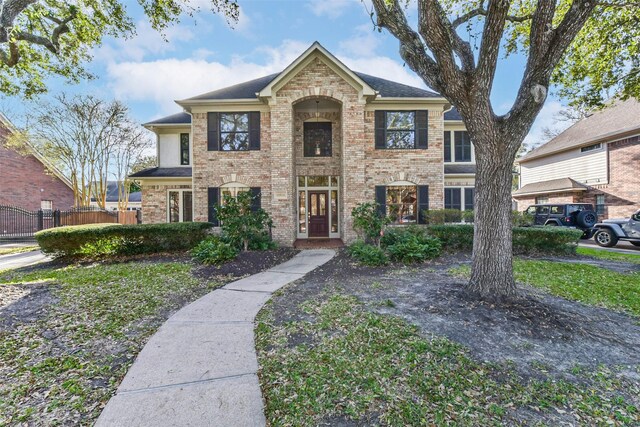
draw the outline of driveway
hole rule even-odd
[[[5,270],[14,269],[24,267],[42,262],[51,260],[51,258],[45,255],[39,250],[35,250],[33,251],[20,253],[0,256],[0,271]]]
[[[596,244],[594,240],[590,239],[588,240],[582,240],[579,242],[579,246],[589,248],[600,249],[605,251],[609,251],[623,253],[629,253],[636,254],[640,255],[640,247],[637,247],[628,242],[623,241],[619,241],[615,247],[611,248],[605,248],[600,246]]]

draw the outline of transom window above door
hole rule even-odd
[[[304,157],[332,157],[332,122],[304,122],[304,144],[303,142]]]

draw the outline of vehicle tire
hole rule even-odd
[[[606,247],[612,247],[616,245],[618,241],[618,238],[612,230],[607,228],[603,228],[596,232],[594,239],[599,246]]]
[[[589,228],[593,227],[597,221],[597,216],[595,212],[586,210],[588,211],[583,211],[579,212],[576,219],[577,223],[580,227]]]
[[[630,242],[631,244],[635,246],[640,247],[640,242],[632,242],[634,241]]]

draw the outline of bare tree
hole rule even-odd
[[[118,192],[118,210],[123,211],[128,208],[129,198],[131,187],[131,182],[127,176],[133,172],[135,165],[145,158],[145,154],[154,145],[148,131],[133,123],[127,123],[121,130],[121,135],[114,151],[114,166],[112,174],[117,184]]]
[[[387,29],[400,43],[400,54],[408,66],[420,76],[428,86],[438,91],[456,107],[462,116],[475,147],[477,168],[476,181],[474,237],[471,277],[467,288],[470,293],[486,299],[497,300],[513,297],[516,291],[513,275],[511,212],[512,167],[516,154],[546,99],[552,79],[572,83],[593,76],[587,83],[596,89],[583,91],[595,102],[606,85],[614,85],[617,80],[624,96],[638,96],[640,90],[634,62],[630,60],[632,66],[604,61],[594,67],[583,58],[585,48],[595,52],[602,46],[613,49],[620,58],[634,58],[638,48],[636,36],[640,2],[621,0],[596,1],[592,0],[525,0],[516,2],[508,0],[417,0],[418,20],[416,29],[409,22],[405,14],[405,2],[396,0],[372,0],[378,29]],[[490,98],[502,45],[508,53],[519,52],[526,57],[526,67],[512,107],[506,114],[497,115]],[[610,47],[596,35],[605,23],[617,41]],[[591,38],[580,39],[582,53],[571,45],[588,22],[590,27],[586,30],[595,32]],[[462,26],[477,32],[477,48],[461,36],[458,29]],[[605,81],[596,79],[605,69],[618,78]],[[609,14],[606,21],[597,19],[605,13]],[[565,73],[553,74],[560,69]]]

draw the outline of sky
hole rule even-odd
[[[192,5],[203,7],[192,17],[186,16],[165,31],[164,37],[151,28],[136,1],[127,0],[128,10],[136,22],[137,34],[128,40],[108,38],[93,53],[93,60],[87,67],[97,79],[77,84],[68,84],[61,78],[48,79],[49,95],[62,92],[92,94],[108,99],[118,99],[129,106],[134,119],[142,123],[182,110],[174,101],[283,70],[316,40],[353,70],[411,85],[426,88],[425,83],[403,63],[398,52],[399,43],[389,32],[375,30],[370,15],[371,7],[359,0],[240,0],[240,17],[238,22],[230,25],[224,17],[214,14],[207,9],[207,0],[191,0]],[[516,56],[501,60],[492,93],[493,106],[497,113],[507,112],[513,101],[524,70],[524,59]],[[554,117],[562,108],[562,102],[554,97],[552,92],[525,142],[529,144],[541,141],[543,127],[562,127],[567,125],[555,122]],[[0,99],[0,109],[13,121],[19,123],[29,105],[19,97]],[[410,22],[415,22],[415,10],[408,10]]]

